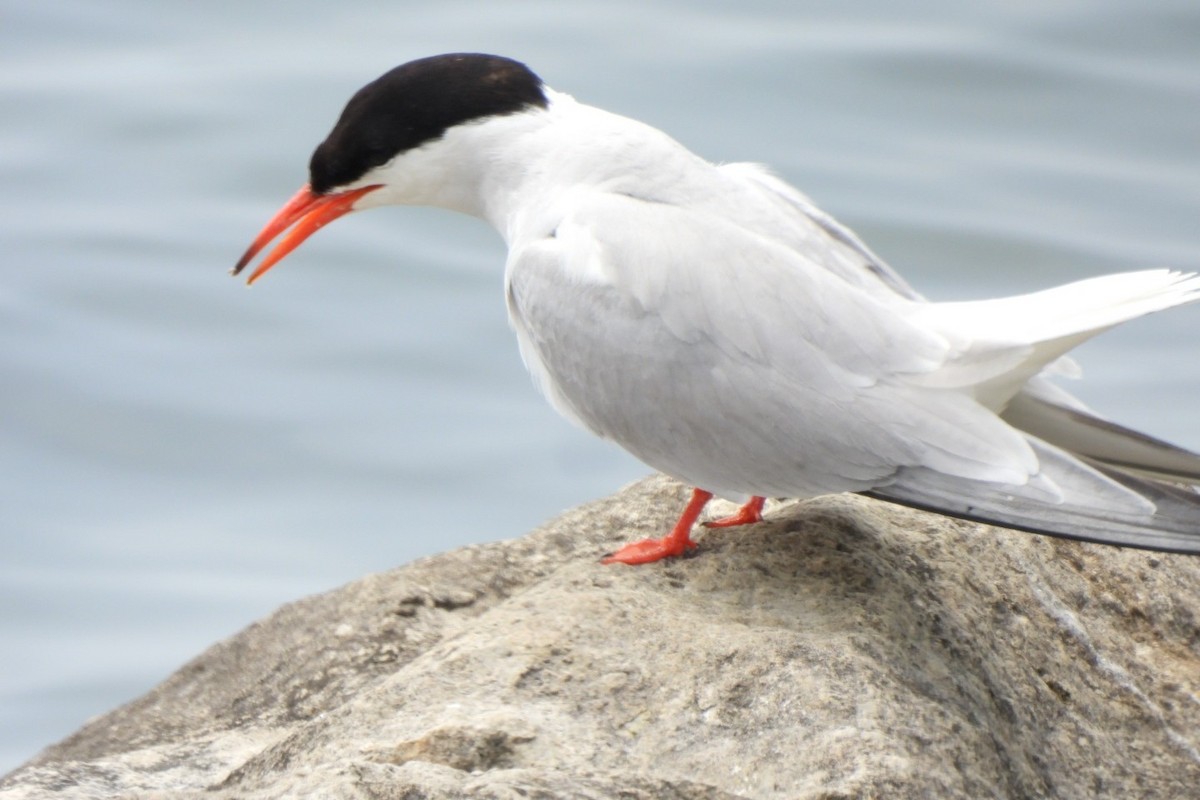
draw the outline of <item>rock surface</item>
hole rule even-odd
[[[662,798],[1035,797],[1195,798],[1200,783],[1200,559],[1052,540],[942,518],[847,495],[776,507],[757,527],[704,532],[697,556],[643,567],[601,566],[596,559],[628,538],[664,532],[687,495],[682,486],[652,477],[611,498],[574,510],[520,540],[463,548],[291,604],[198,657],[144,697],[97,719],[0,782],[0,798],[144,797],[149,798]]]

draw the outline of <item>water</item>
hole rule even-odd
[[[666,129],[709,159],[767,161],[851,225],[929,296],[950,299],[1018,292],[1107,271],[1162,265],[1200,269],[1200,4],[1181,2],[925,3],[630,3],[165,3],[0,1],[0,242],[0,772],[15,765],[87,719],[143,692],[192,655],[288,600],[460,544],[518,535],[570,505],[607,493],[646,472],[637,462],[561,422],[532,391],[503,318],[500,240],[479,222],[433,211],[384,209],[337,222],[249,292],[224,274],[258,228],[303,180],[308,156],[354,89],[396,63],[449,49],[494,51],[524,59],[559,89]],[[1198,448],[1196,340],[1200,311],[1188,309],[1137,323],[1085,347],[1083,397],[1114,417]]]

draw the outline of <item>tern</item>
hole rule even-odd
[[[1050,379],[1078,371],[1066,352],[1096,334],[1134,318],[1200,299],[1200,276],[1161,269],[1115,274],[1013,297],[969,302],[929,302],[840,223],[763,167],[749,163],[711,164],[652,126],[589,106],[550,88],[523,63],[499,56],[460,52],[410,61],[358,90],[309,162],[309,181],[268,223],[232,271],[237,274],[277,237],[284,236],[248,277],[251,284],[319,228],[347,213],[385,205],[427,205],[474,215],[492,224],[508,246],[503,283],[508,313],[525,364],[550,403],[568,419],[617,444],[648,465],[696,489],[670,534],[626,545],[604,561],[636,564],[684,554],[695,546],[690,533],[713,494],[746,503],[737,514],[709,525],[736,525],[760,521],[765,497],[805,498],[848,491],[948,515],[1041,534],[1155,550],[1200,553],[1200,455],[1100,418]]]

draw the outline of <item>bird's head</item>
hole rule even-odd
[[[427,204],[454,208],[468,205],[454,194],[466,191],[451,178],[460,155],[446,144],[447,134],[483,122],[546,108],[549,102],[542,80],[523,64],[504,57],[481,54],[447,54],[411,61],[392,70],[359,90],[348,103],[330,134],[315,150],[309,164],[309,182],[269,221],[233,269],[235,276],[278,235],[288,232],[250,275],[248,283],[254,282],[318,229],[351,211],[389,204]]]

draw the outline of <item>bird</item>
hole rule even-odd
[[[846,491],[951,516],[1044,535],[1159,551],[1200,553],[1200,455],[1108,420],[1088,408],[1054,380],[1079,372],[1069,350],[1121,322],[1200,300],[1200,275],[1162,268],[1117,273],[994,300],[928,301],[845,226],[767,168],[753,163],[710,163],[655,127],[591,106],[555,90],[519,60],[482,53],[450,53],[408,61],[355,92],[309,162],[308,181],[262,229],[231,272],[238,274],[278,237],[279,241],[248,276],[252,284],[322,226],[349,213],[387,205],[431,206],[472,215],[493,225],[507,245],[502,291],[522,359],[546,399],[567,419],[625,449],[647,465],[695,489],[676,525],[665,536],[633,542],[604,557],[605,563],[644,564],[693,551],[692,531],[714,495],[745,504],[714,527],[760,522],[766,497],[801,499]]]

